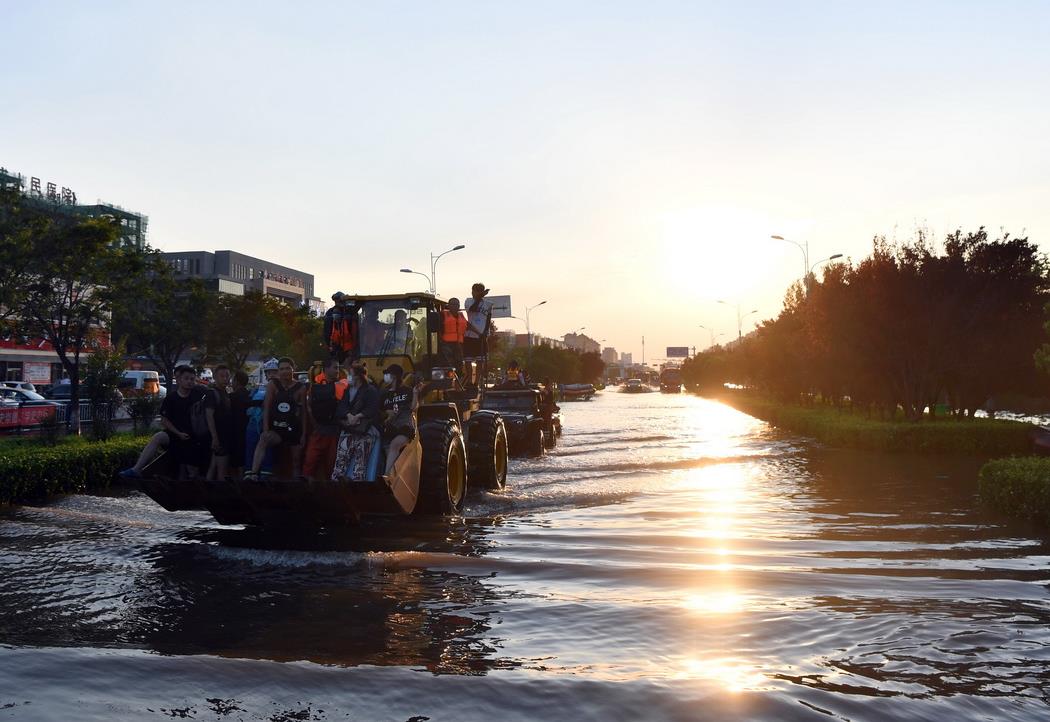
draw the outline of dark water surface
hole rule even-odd
[[[473,496],[461,520],[369,526],[362,534],[283,538],[216,526],[205,513],[166,513],[138,493],[75,497],[0,512],[0,720],[510,720],[515,719],[1050,720],[1050,543],[1038,530],[982,513],[974,497],[978,461],[829,451],[717,404],[687,396],[625,395],[609,391],[589,403],[564,404],[566,434],[556,452],[541,460],[514,461],[508,493]]]

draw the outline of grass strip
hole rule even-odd
[[[985,464],[979,472],[979,494],[981,499],[995,509],[1012,516],[1031,519],[1050,526],[1050,457],[1014,457],[992,460]]]
[[[958,420],[948,418],[928,419],[918,422],[899,420],[879,420],[825,406],[806,407],[782,403],[747,392],[735,391],[720,394],[714,397],[743,412],[789,431],[814,438],[830,446],[881,451],[956,453],[996,456],[1031,453],[1034,428],[1029,424],[1007,420],[975,419]]]

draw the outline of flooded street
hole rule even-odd
[[[714,402],[683,395],[623,394],[610,389],[589,403],[563,404],[565,432],[556,450],[541,460],[513,460],[506,494],[473,494],[461,520],[370,524],[360,532],[288,538],[216,525],[206,513],[166,513],[139,493],[66,497],[41,506],[0,511],[0,719],[27,720],[489,720],[496,719],[1033,720],[1050,718],[1050,539],[1034,528],[984,513],[975,501],[977,459],[933,458],[826,450]]]

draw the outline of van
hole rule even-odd
[[[155,371],[126,370],[119,384],[120,391],[126,396],[159,394],[163,398],[166,394],[166,388],[161,385],[159,373]]]

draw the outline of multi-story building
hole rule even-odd
[[[148,217],[101,201],[91,205],[79,205],[76,193],[71,189],[52,182],[42,183],[38,177],[28,177],[0,168],[0,190],[19,193],[29,206],[57,218],[88,217],[111,217],[119,222],[121,230],[117,243],[140,249],[145,248]],[[45,384],[53,383],[62,377],[63,371],[53,348],[46,340],[22,335],[16,322],[0,325],[0,380],[14,380]],[[109,330],[104,327],[98,327],[95,341],[103,345],[109,344]],[[85,349],[82,358],[90,355],[90,349]]]
[[[601,353],[602,360],[608,365],[614,365],[618,363],[619,359],[619,355],[614,347],[605,347]]]
[[[162,257],[170,263],[178,276],[184,278],[199,278],[213,291],[237,295],[253,290],[272,296],[293,305],[308,305],[316,311],[323,311],[323,303],[314,294],[314,275],[305,272],[229,250],[213,251],[184,251],[161,253]]]
[[[0,168],[0,189],[19,192],[33,206],[55,215],[91,217],[107,217],[115,219],[120,224],[120,244],[141,250],[145,248],[148,225],[148,217],[113,204],[98,201],[94,204],[84,205],[78,204],[77,195],[72,189],[65,187],[59,188],[56,183],[48,182],[44,185],[38,177],[27,177]]]
[[[599,342],[583,334],[570,333],[565,335],[563,340],[565,347],[570,348],[583,353],[599,353],[601,348]]]
[[[620,356],[620,365],[624,367],[629,367],[633,366],[633,353],[623,352]]]

